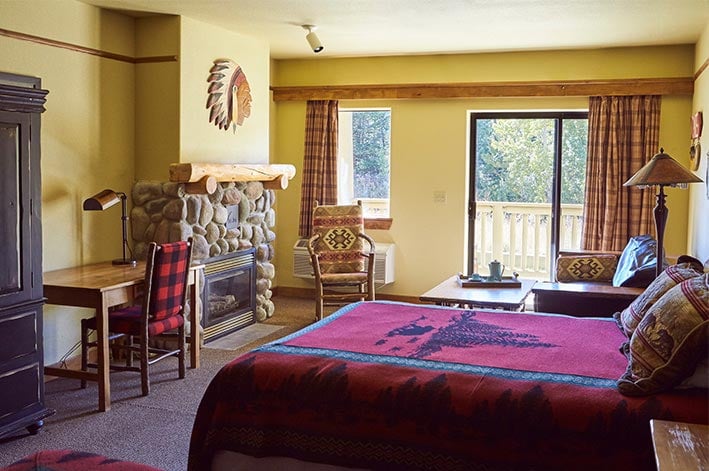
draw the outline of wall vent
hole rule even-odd
[[[375,255],[375,285],[382,286],[391,283],[395,281],[394,270],[394,264],[395,244],[376,242]],[[309,254],[307,248],[307,239],[298,239],[294,245],[293,250],[293,276],[306,279],[313,279],[314,277]]]

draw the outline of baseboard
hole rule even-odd
[[[271,290],[274,296],[280,296],[315,300],[315,290],[310,288],[284,287],[275,287]],[[421,301],[416,297],[412,296],[408,296],[385,294],[376,294],[376,299],[393,301],[406,302],[416,304],[421,304]]]

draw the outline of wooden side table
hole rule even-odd
[[[541,312],[560,313],[580,317],[610,317],[615,312],[622,311],[638,296],[644,292],[644,288],[618,287],[597,283],[574,282],[574,283],[545,282],[536,284],[532,290],[534,294],[535,312]]]
[[[652,419],[650,424],[656,463],[658,471],[676,471],[703,470],[709,469],[709,425],[693,424]]]
[[[524,310],[524,302],[537,280],[520,279],[521,287],[517,288],[499,288],[495,287],[483,288],[476,288],[462,287],[458,281],[459,276],[455,275],[418,297],[422,302],[432,302],[439,305],[486,308],[491,309],[500,309],[514,311]]]

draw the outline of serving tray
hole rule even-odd
[[[523,285],[517,278],[509,276],[503,276],[501,281],[495,280],[496,281],[489,280],[485,277],[482,277],[478,280],[473,280],[468,276],[460,274],[457,279],[461,287],[468,288],[519,288]]]

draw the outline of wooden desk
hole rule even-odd
[[[110,409],[109,353],[108,332],[108,316],[109,308],[133,301],[141,291],[145,275],[145,262],[139,262],[136,267],[113,265],[110,261],[95,264],[52,271],[43,274],[44,295],[50,304],[92,308],[96,309],[98,349],[97,372],[87,372],[46,366],[44,370],[47,375],[89,380],[98,382],[99,410],[106,411]],[[196,301],[200,293],[199,282],[199,272],[204,265],[191,266],[189,279],[190,291],[190,362],[192,368],[198,368],[200,361],[199,355],[200,349],[199,313],[200,303]]]
[[[657,420],[652,419],[650,424],[657,467],[658,471],[669,471],[702,470],[709,468],[709,425],[692,424],[669,421]]]
[[[462,287],[458,281],[458,275],[454,275],[420,296],[420,300],[426,302],[433,302],[440,305],[456,305],[487,308],[496,308],[508,310],[523,310],[525,300],[536,281],[534,280],[520,279],[521,288],[476,288]]]

